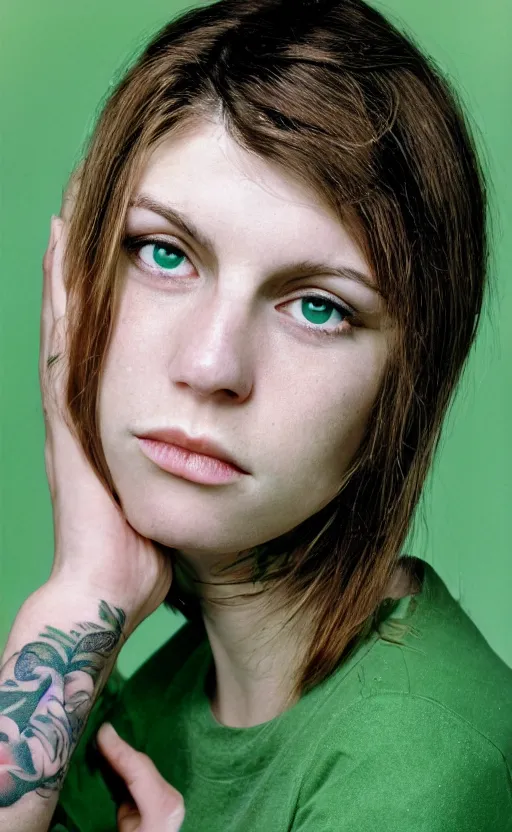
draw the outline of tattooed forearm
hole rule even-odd
[[[30,642],[6,661],[0,669],[0,807],[11,806],[29,791],[35,791],[43,797],[47,797],[61,786],[66,774],[71,754],[81,734],[111,658],[119,648],[126,617],[122,609],[101,601],[99,605],[99,616],[103,624],[88,621],[77,624],[67,633],[50,626],[38,635],[41,640]]]

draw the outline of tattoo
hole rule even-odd
[[[0,668],[0,807],[7,807],[18,801],[25,793],[36,790],[39,795],[46,798],[60,788],[68,770],[71,754],[82,732],[96,695],[102,684],[107,663],[119,644],[126,618],[122,609],[111,606],[102,600],[99,605],[99,617],[107,626],[89,622],[80,622],[68,634],[49,625],[39,636],[42,640],[28,643]]]

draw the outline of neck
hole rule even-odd
[[[227,604],[203,601],[203,617],[215,664],[215,683],[211,692],[211,706],[214,717],[222,724],[234,727],[247,727],[269,721],[287,709],[296,700],[292,697],[291,680],[306,649],[306,644],[301,644],[298,633],[308,631],[297,628],[297,621],[287,622],[284,604],[278,604],[273,597],[271,608],[265,593]],[[235,591],[246,592],[248,587],[239,585],[230,587],[231,592]],[[250,585],[255,588],[262,589],[256,585]]]
[[[181,589],[200,597],[202,617],[214,659],[213,681],[209,693],[212,712],[219,723],[232,727],[248,727],[269,721],[292,705],[292,679],[307,648],[306,643],[301,644],[298,634],[309,632],[307,627],[301,628],[296,625],[299,614],[287,623],[290,612],[283,600],[263,582],[226,583],[234,578],[228,573],[224,579],[215,572],[221,564],[205,558],[204,553],[181,551],[174,565],[174,576]]]
[[[249,727],[269,721],[291,707],[296,701],[292,694],[291,681],[299,668],[308,645],[305,639],[309,630],[306,622],[301,626],[299,613],[288,622],[289,613],[283,599],[279,600],[277,595],[264,591],[263,583],[226,584],[203,574],[199,578],[208,582],[201,587],[201,603],[204,623],[214,659],[213,689],[209,692],[212,714],[219,723],[231,727]],[[416,590],[399,565],[383,597],[399,598]],[[178,567],[178,580],[187,582],[186,573],[190,576],[190,561],[186,567]]]

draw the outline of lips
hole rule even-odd
[[[194,437],[190,436],[180,429],[176,428],[158,428],[137,436],[138,438],[164,442],[169,444],[176,445],[190,451],[212,457],[218,459],[227,463],[244,473],[248,473],[235,458],[231,455],[216,441],[207,437]]]

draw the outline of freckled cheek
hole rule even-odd
[[[132,414],[140,418],[141,406],[148,388],[148,374],[154,366],[155,357],[151,355],[151,339],[148,346],[148,339],[129,325],[129,322],[125,322],[117,330],[111,341],[104,365],[99,393],[100,432],[104,435]]]
[[[349,377],[311,378],[311,382],[295,387],[290,397],[275,397],[276,407],[272,409],[272,441],[266,443],[270,461],[279,462],[279,467],[288,462],[292,470],[296,464],[305,473],[310,470],[312,476],[328,479],[332,476],[338,478],[348,465],[362,441],[371,409],[378,391],[380,377],[378,373],[368,373],[368,367],[362,367]],[[281,407],[276,405],[281,400]]]
[[[169,333],[169,327],[161,326],[154,313],[149,312],[140,320],[127,320],[118,331],[117,336],[112,342],[105,370],[105,377],[108,378],[110,388],[118,394],[122,394],[124,401],[140,402],[151,385],[166,385],[168,381],[168,374],[174,348],[174,338]]]

